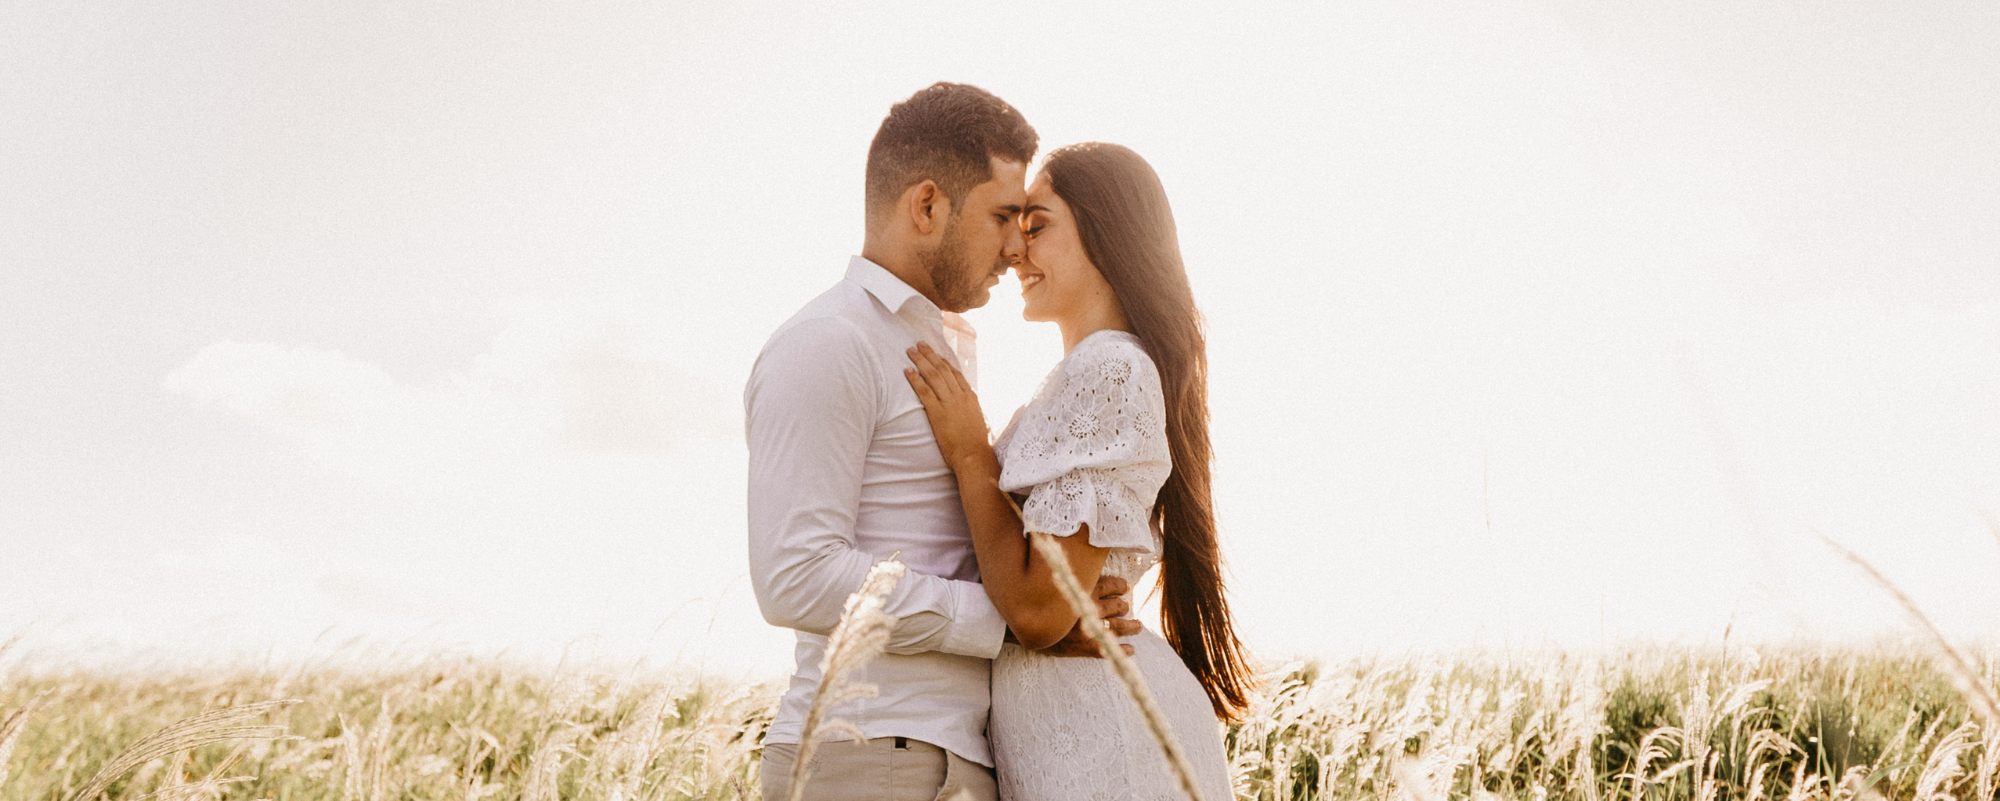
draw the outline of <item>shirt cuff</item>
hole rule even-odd
[[[946,629],[941,652],[990,659],[997,657],[1003,645],[1007,627],[1006,623],[979,583],[952,580],[948,585],[951,589],[953,609],[952,618]]]

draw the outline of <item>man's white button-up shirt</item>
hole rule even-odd
[[[746,431],[749,449],[748,518],[750,568],[755,595],[767,622],[797,630],[796,667],[767,742],[797,743],[817,685],[828,635],[871,565],[897,551],[909,570],[884,608],[897,622],[887,654],[873,661],[857,679],[878,686],[881,695],[838,708],[833,714],[851,721],[869,738],[901,736],[924,741],[985,765],[993,765],[985,734],[990,702],[990,661],[1001,649],[1006,624],[983,591],[954,476],[941,457],[923,409],[904,377],[908,348],[922,340],[954,358],[970,380],[974,375],[973,330],[956,315],[944,312],[883,267],[855,256],[843,280],[804,307],[771,336],[753,369],[745,391]]]

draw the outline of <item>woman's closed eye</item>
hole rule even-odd
[[[1028,227],[1024,232],[1024,236],[1027,238],[1032,239],[1041,231],[1046,227],[1045,225],[1037,224]]]

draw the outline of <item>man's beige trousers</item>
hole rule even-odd
[[[814,755],[803,798],[809,801],[956,801],[962,791],[968,801],[997,801],[997,786],[992,770],[930,744],[905,738],[884,737],[863,741],[821,742]],[[765,744],[763,751],[761,780],[763,801],[787,801],[791,774],[799,746],[795,744]]]

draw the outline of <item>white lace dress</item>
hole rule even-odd
[[[1137,589],[1140,577],[1158,561],[1162,542],[1149,521],[1156,497],[1171,469],[1160,380],[1156,368],[1133,334],[1109,330],[1092,333],[1073,348],[996,440],[1003,490],[1030,495],[1022,508],[1029,528],[1068,537],[1087,523],[1091,545],[1112,549],[1103,572],[1125,578]],[[989,739],[994,749],[1002,801],[1179,801],[1185,798],[1139,713],[1106,660],[1044,656],[1009,643],[994,662]],[[1162,637],[1150,629],[1127,641],[1193,766],[1204,801],[1229,801],[1232,797],[1219,723],[1201,686]]]

